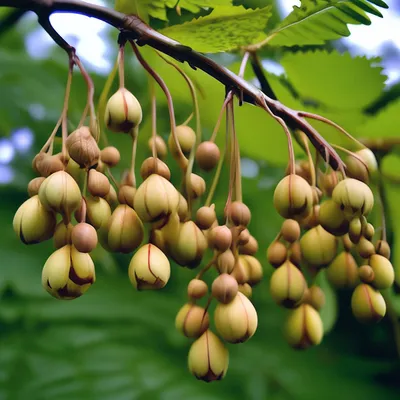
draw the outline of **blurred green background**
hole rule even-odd
[[[163,399],[272,399],[400,399],[400,367],[394,336],[400,312],[400,300],[392,293],[393,308],[391,315],[375,326],[362,326],[352,318],[349,302],[351,293],[341,292],[339,297],[323,282],[329,300],[322,312],[327,335],[320,346],[304,351],[293,351],[281,336],[285,312],[273,304],[268,292],[268,281],[271,270],[265,259],[265,250],[278,231],[282,221],[272,206],[273,190],[283,175],[287,160],[286,141],[283,132],[265,113],[249,105],[236,109],[237,129],[241,146],[244,200],[252,212],[251,232],[259,241],[260,249],[257,255],[264,267],[265,278],[252,294],[259,317],[259,327],[253,338],[245,344],[229,345],[230,367],[224,381],[207,384],[196,380],[187,370],[187,353],[191,343],[174,330],[175,315],[186,300],[186,285],[195,272],[173,265],[171,279],[166,288],[158,292],[135,292],[126,276],[130,256],[111,255],[99,248],[92,254],[96,265],[97,281],[84,296],[73,301],[60,301],[52,298],[40,287],[41,269],[52,250],[52,242],[28,247],[19,242],[12,229],[13,215],[21,203],[27,199],[26,186],[34,176],[30,162],[52,130],[61,112],[67,72],[67,56],[55,46],[41,56],[42,42],[35,18],[28,16],[0,37],[0,155],[2,154],[0,194],[0,400],[94,399],[98,400]],[[400,83],[386,87],[381,60],[350,56],[342,42],[300,49],[267,48],[260,53],[261,59],[284,66],[280,75],[267,68],[265,72],[278,98],[287,105],[318,112],[335,120],[357,136],[374,138],[399,137]],[[200,102],[204,138],[210,136],[223,100],[224,88],[204,74],[185,68],[201,90]],[[144,112],[139,145],[139,162],[150,155],[146,144],[150,134],[150,106],[147,76],[129,55],[126,68],[127,86],[140,99]],[[165,79],[174,97],[178,124],[184,121],[192,110],[188,89],[177,73],[146,48],[142,54]],[[389,204],[390,238],[394,247],[394,266],[399,253],[396,232],[400,194],[396,184],[384,181]],[[71,128],[77,125],[86,100],[86,86],[77,72],[74,77],[70,108]],[[130,162],[129,137],[108,134],[109,141],[121,150],[122,162],[115,172],[117,177]],[[104,58],[113,64],[116,53],[116,31],[105,30],[100,34],[105,46]],[[158,132],[166,138],[169,131],[168,113],[163,96],[158,92]],[[225,168],[215,199],[216,206],[221,212],[227,194],[228,176]],[[97,69],[91,66],[97,99],[107,77],[107,67]],[[223,53],[212,56],[237,73],[240,55]],[[254,1],[240,2],[252,7],[273,3],[272,27],[279,19],[278,7],[272,1]],[[338,144],[347,143],[331,129],[315,124],[325,136]],[[393,174],[399,173],[397,157],[395,153],[384,162],[384,168]],[[173,24],[193,17],[185,10],[180,21],[171,9],[168,14]],[[173,160],[168,159],[174,182],[179,182],[179,172]],[[249,67],[245,77],[253,82],[254,77]],[[155,26],[164,26],[160,21],[152,21]],[[209,183],[213,177],[202,174]],[[223,127],[218,138],[223,142]],[[72,44],[77,39],[69,35]]]

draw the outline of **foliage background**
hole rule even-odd
[[[56,47],[47,59],[31,59],[26,50],[24,38],[36,26],[34,20],[28,18],[0,38],[0,136],[9,136],[16,128],[28,126],[34,131],[34,143],[27,153],[17,154],[12,163],[14,179],[0,188],[0,399],[78,399],[272,399],[398,399],[400,391],[400,368],[393,335],[393,320],[386,318],[378,326],[362,326],[353,320],[349,306],[350,293],[341,293],[339,300],[327,285],[329,300],[323,312],[325,325],[329,332],[320,346],[303,352],[294,352],[283,340],[281,328],[286,313],[274,305],[268,293],[268,280],[271,270],[265,259],[265,250],[278,231],[281,220],[272,206],[273,189],[284,173],[287,158],[285,137],[278,126],[263,112],[249,105],[237,109],[237,126],[243,158],[243,182],[244,200],[252,210],[251,232],[259,239],[260,249],[258,255],[265,269],[265,279],[254,292],[253,299],[259,315],[259,329],[248,343],[229,347],[231,358],[227,378],[221,382],[210,384],[196,381],[187,371],[186,358],[190,343],[174,330],[174,316],[185,301],[186,285],[193,274],[175,265],[172,277],[166,289],[156,293],[134,292],[127,277],[128,256],[111,256],[100,248],[93,254],[97,269],[97,282],[83,297],[71,302],[57,301],[46,294],[40,285],[41,268],[52,251],[52,243],[26,247],[17,240],[12,229],[12,217],[19,205],[27,198],[26,185],[34,176],[30,168],[30,161],[51,132],[61,110],[67,68],[66,55]],[[357,136],[377,138],[398,137],[399,85],[386,90],[379,59],[353,58],[334,49],[334,44],[323,41],[304,48],[284,49],[272,46],[261,50],[261,56],[279,61],[287,73],[282,76],[267,75],[279,99],[289,106],[316,111],[335,120]],[[223,98],[223,88],[204,74],[187,70],[205,93],[200,99],[204,137],[210,136]],[[144,119],[140,142],[140,160],[148,156],[146,142],[150,134],[150,108],[146,75],[131,58],[127,68],[127,87],[133,90],[143,105]],[[178,75],[146,48],[142,52],[166,80],[174,96],[178,122],[182,122],[191,111],[187,89]],[[76,73],[70,107],[72,124],[77,123],[85,103],[86,89],[81,77]],[[395,185],[386,182],[391,218],[391,240],[396,243],[396,226],[399,191]],[[159,134],[168,135],[168,116],[164,99],[159,96]],[[125,167],[129,162],[128,138],[109,134],[110,141],[121,149]],[[219,53],[214,58],[238,72],[240,56]],[[214,202],[221,207],[227,190],[226,170]],[[109,57],[114,60],[116,32],[111,32],[104,39],[109,45]],[[327,138],[341,144],[343,140],[330,129],[316,124]],[[171,9],[167,14],[172,24],[191,19],[192,15],[184,10],[181,21]],[[271,1],[251,0],[239,3],[247,7],[274,5]],[[383,164],[388,171],[396,172],[397,159],[395,154]],[[98,96],[107,77],[93,73]],[[277,24],[279,17],[274,6],[268,26]],[[170,159],[173,176],[178,179],[178,170]],[[393,294],[395,313],[400,303]],[[156,27],[165,26],[159,21],[151,20]],[[254,79],[249,68],[245,78]],[[394,261],[399,254],[394,246]]]

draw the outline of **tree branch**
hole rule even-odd
[[[164,53],[181,62],[186,62],[194,69],[200,69],[223,84],[227,90],[231,90],[240,100],[256,105],[265,109],[265,103],[273,114],[283,119],[289,126],[293,126],[305,133],[324,160],[328,161],[333,169],[343,169],[344,165],[338,154],[314,128],[302,117],[298,111],[291,109],[271,98],[255,87],[226,68],[205,56],[180,43],[165,36],[151,28],[136,16],[129,16],[106,7],[95,5],[79,0],[0,0],[0,6],[12,7],[26,11],[30,10],[36,13],[40,19],[47,18],[53,13],[66,12],[80,14],[101,20],[115,27],[125,34],[127,38],[135,40],[138,46],[147,45]],[[57,44],[61,45],[61,41],[57,40]],[[52,35],[53,39],[58,36]]]

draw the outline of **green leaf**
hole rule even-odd
[[[314,45],[324,44],[328,40],[332,40],[351,35],[347,24],[359,24],[370,25],[371,22],[367,14],[372,14],[381,17],[380,11],[369,3],[372,3],[383,8],[387,8],[387,6],[383,1],[361,0],[302,0],[300,7],[294,6],[292,12],[271,32],[266,40],[270,45],[279,46]]]
[[[125,13],[125,14],[136,15],[142,18],[143,20],[148,21],[149,15],[149,6],[151,5],[153,10],[157,10],[156,14],[160,16],[159,10],[164,8],[164,0],[154,0],[156,1],[148,0],[115,0],[115,10]],[[163,16],[162,12],[161,16]]]
[[[171,8],[178,6],[187,10],[193,13],[198,13],[203,7],[210,8],[214,8],[217,6],[232,6],[232,0],[166,0],[166,5]]]
[[[313,100],[334,110],[346,109],[354,111],[364,108],[379,97],[384,88],[385,77],[382,73],[383,68],[375,63],[380,60],[376,58],[357,57],[353,58],[348,53],[340,54],[336,51],[329,53],[325,51],[308,52],[288,53],[282,58],[281,63],[285,69],[289,80],[301,97]]]
[[[180,25],[175,25],[162,30],[161,33],[185,44],[200,52],[211,53],[229,51],[254,43],[255,41],[263,31],[271,14],[270,7],[254,10],[245,8],[241,6],[236,7],[220,6],[214,9],[212,13],[207,16],[198,18]]]

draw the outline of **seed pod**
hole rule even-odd
[[[88,190],[92,196],[95,196],[104,197],[109,193],[110,189],[110,183],[107,177],[103,174],[99,172],[94,169],[90,169],[88,175]]]
[[[311,186],[312,183],[312,176],[310,167],[310,163],[306,160],[297,160],[295,164],[295,174],[301,177],[307,181]],[[289,175],[290,173],[290,166],[288,166],[285,171],[285,175]]]
[[[150,232],[149,242],[157,247],[162,251],[167,254],[168,251],[165,238],[163,233],[162,230],[156,229],[152,229]]]
[[[130,263],[128,272],[130,280],[134,287],[139,290],[148,289],[161,289],[166,285],[170,277],[170,264],[168,259],[162,251],[154,245],[150,244],[144,244],[133,256]]]
[[[371,256],[375,253],[375,246],[368,240],[364,237],[361,237],[360,240],[356,246],[356,249],[359,255],[363,258],[368,258]]]
[[[351,305],[353,314],[358,321],[363,323],[378,322],[383,318],[386,313],[386,304],[384,299],[380,292],[369,285],[364,283],[360,283],[355,289],[352,295],[351,301]]]
[[[246,341],[253,336],[257,328],[258,322],[257,313],[253,305],[248,298],[241,293],[238,292],[235,298],[227,304],[219,303],[216,307],[214,313],[214,319],[217,332],[221,335],[223,339],[230,343],[241,343]]]
[[[278,184],[274,192],[274,207],[282,217],[286,218],[303,217],[310,213],[313,203],[313,195],[311,187],[304,179],[299,176],[292,174],[284,177]]]
[[[252,297],[252,287],[247,283],[243,283],[245,284],[240,284],[238,289],[240,293],[241,293],[249,299]]]
[[[267,259],[270,264],[274,267],[276,268],[280,266],[286,261],[288,254],[286,246],[282,243],[276,240],[270,244],[270,245],[267,250]]]
[[[179,195],[179,202],[177,211],[179,218],[179,219],[181,222],[185,222],[188,218],[189,220],[189,213],[187,200],[185,198],[180,192]]]
[[[188,156],[192,148],[195,144],[196,140],[196,134],[192,128],[186,125],[180,125],[176,127],[176,131],[175,131],[179,144],[184,155]],[[178,155],[178,151],[172,134],[170,134],[168,140],[168,146],[173,157],[176,158]]]
[[[103,148],[100,153],[100,157],[101,161],[109,167],[115,167],[120,161],[121,156],[119,151],[116,147],[112,146],[108,146],[104,148]]]
[[[362,224],[361,219],[357,217],[356,217],[351,220],[349,227],[349,231],[348,232],[350,240],[355,244],[357,244],[360,240],[362,236],[363,227]]]
[[[308,297],[307,304],[309,304],[318,311],[319,310],[324,306],[326,301],[325,294],[321,288],[321,287],[314,285],[308,289]]]
[[[143,240],[144,236],[144,230],[142,222],[135,211],[127,205],[119,205],[114,211],[111,216],[108,225],[108,245],[112,251],[116,252],[127,253],[131,252],[138,248]]]
[[[90,197],[85,199],[86,201],[87,212],[86,219],[88,223],[89,223],[97,230],[108,225],[109,220],[111,216],[111,209],[109,205],[105,199],[98,197]],[[82,219],[78,218],[76,219],[80,221]]]
[[[290,243],[292,243],[296,241],[300,238],[300,234],[301,232],[299,223],[295,220],[291,219],[288,219],[283,222],[281,229],[281,232],[283,239]]]
[[[95,282],[95,271],[93,262],[89,254],[81,253],[76,250],[73,246],[67,245],[55,251],[47,260],[42,271],[42,287],[55,298],[68,300],[77,298],[87,291],[90,286]]]
[[[214,142],[210,141],[207,141],[200,143],[196,151],[196,156],[195,154],[196,161],[200,168],[205,171],[210,171],[215,168],[219,161],[220,157],[220,151],[218,146]]]
[[[373,254],[369,259],[369,263],[374,273],[374,279],[372,284],[375,288],[380,289],[385,289],[389,288],[393,285],[394,281],[394,270],[392,265],[390,261],[386,258],[377,254]]]
[[[238,246],[247,244],[250,239],[250,233],[248,229],[247,228],[242,230],[241,231],[237,236],[237,240],[236,242]],[[236,227],[235,231],[237,229]]]
[[[66,226],[64,222],[65,221],[60,221],[56,226],[53,238],[55,248],[58,249],[72,243],[71,235],[73,227],[74,226],[70,223],[69,222]]]
[[[209,229],[216,220],[217,219],[215,211],[215,207],[213,205],[211,206],[205,206],[201,207],[197,210],[196,217],[196,223],[199,228],[203,230]]]
[[[172,213],[177,211],[179,203],[179,193],[169,181],[159,175],[153,174],[146,179],[139,187],[136,192],[134,200],[134,208],[143,222],[154,222],[166,217]]]
[[[15,214],[13,221],[13,229],[17,235],[24,244],[35,244],[50,239],[54,234],[56,223],[56,219],[54,213],[46,209],[41,203],[37,194],[24,202],[18,209]]]
[[[372,209],[374,202],[374,198],[371,189],[364,183],[355,179],[347,178],[338,183],[332,194],[332,199],[338,204],[339,204],[347,219],[352,220],[354,217],[358,217],[362,215],[367,216]]]
[[[328,267],[326,270],[326,275],[328,280],[334,287],[343,289],[346,288],[353,288],[357,285],[359,281],[358,276],[358,267],[356,262],[354,258],[350,252],[346,251],[342,251],[342,252],[338,254]]]
[[[120,204],[125,204],[133,208],[134,198],[137,189],[132,186],[124,185],[120,187],[118,193],[118,200]]]
[[[175,248],[178,242],[181,226],[180,220],[178,214],[175,212],[168,217],[164,223],[160,230],[161,230],[164,240],[168,255],[173,251],[171,249]]]
[[[44,177],[39,177],[32,179],[29,183],[27,189],[29,196],[32,197],[38,194],[40,187],[42,183],[45,179]]]
[[[372,241],[373,237],[375,233],[375,231],[374,227],[371,223],[367,223],[364,228],[363,230],[363,234],[364,236],[367,240]]]
[[[321,226],[327,231],[332,234],[336,236],[341,236],[345,234],[349,231],[349,222],[346,218],[339,205],[331,199],[328,199],[321,204],[319,211],[318,220]]]
[[[342,237],[342,239],[344,248],[346,251],[350,251],[354,246],[354,245],[350,238],[348,234],[347,234]]]
[[[369,183],[370,179],[375,177],[378,169],[377,161],[373,152],[369,149],[365,148],[349,155],[345,158],[346,169],[346,173],[348,177],[356,179],[361,181],[365,183]]]
[[[175,328],[185,336],[189,338],[198,338],[208,329],[209,325],[209,314],[204,308],[197,305],[191,303],[187,303],[181,308],[176,317],[175,322]]]
[[[188,287],[188,295],[189,299],[200,299],[204,297],[208,292],[208,288],[207,283],[200,279],[193,279],[189,282]]]
[[[101,161],[101,159],[99,159],[98,163],[94,166],[93,167],[96,171],[104,174],[106,168],[106,164]]]
[[[376,253],[388,259],[390,259],[390,256],[391,252],[389,244],[388,245],[387,241],[382,240],[378,240],[376,244]]]
[[[319,225],[319,210],[320,208],[319,203],[318,205],[314,205],[309,213],[309,214],[304,217],[298,217],[301,227],[308,230]]]
[[[263,274],[263,269],[261,264],[255,257],[247,255],[242,255],[244,256],[239,256],[240,258],[244,260],[248,274],[248,276],[247,283],[251,286],[253,286],[257,284],[262,280]]]
[[[118,204],[118,197],[116,191],[112,185],[110,185],[110,189],[109,191],[104,198],[107,201],[111,208],[115,208]]]
[[[227,218],[236,226],[241,226],[245,227],[249,225],[251,218],[251,213],[248,207],[243,203],[238,201],[233,201],[235,202],[230,203],[227,209]]]
[[[336,186],[339,182],[339,178],[341,177],[341,174],[335,171],[325,174],[320,174],[318,178],[318,185],[322,190],[323,193],[328,197],[332,197],[333,190],[334,190]]]
[[[100,158],[100,150],[95,139],[94,138],[91,133],[89,127],[83,126],[73,132],[69,135],[66,141],[66,146],[69,154],[72,159],[83,168],[89,168],[97,164]]]
[[[276,303],[286,308],[294,308],[298,306],[302,300],[307,285],[304,277],[300,270],[294,266],[291,262],[287,261],[285,263],[275,270],[271,277],[270,284],[270,290],[271,296]]]
[[[105,124],[110,131],[128,133],[134,128],[140,124],[142,120],[142,109],[139,102],[135,96],[125,88],[120,88],[115,94],[111,96],[107,103],[105,111]]]
[[[48,156],[48,154],[42,151],[35,155],[35,156],[32,161],[32,168],[36,173],[40,174],[39,170],[40,170],[39,164],[40,164],[42,160]]]
[[[72,243],[79,252],[84,253],[88,253],[94,250],[97,245],[98,239],[96,231],[92,225],[82,222],[73,227],[71,235],[71,239]]]
[[[73,178],[69,174],[64,171],[58,171],[47,178],[42,184],[39,191],[39,198],[41,202],[46,209],[61,213],[66,216],[68,216],[79,207],[82,198],[79,187]]]
[[[227,304],[231,302],[236,296],[238,292],[238,284],[235,278],[230,275],[226,273],[223,273],[214,280],[212,284],[212,294],[220,303]]]
[[[209,234],[208,239],[209,246],[219,251],[219,252],[223,252],[230,248],[232,243],[232,234],[230,229],[225,225],[221,225],[223,226],[218,226],[211,229]]]
[[[82,187],[82,186],[84,182],[87,178],[87,172],[85,168],[81,168],[71,157],[68,161],[66,168],[66,172],[75,180],[78,185],[78,186]]]
[[[140,170],[140,174],[143,180],[144,180],[153,174],[156,174],[161,176],[168,180],[170,180],[171,176],[170,170],[167,165],[162,161],[159,159],[155,159],[152,157],[148,157],[148,158],[144,160],[141,166]]]
[[[359,268],[358,272],[361,282],[370,284],[371,283],[372,283],[375,277],[375,275],[373,269],[368,265],[364,265]]]
[[[235,264],[235,258],[231,250],[229,249],[224,252],[218,255],[217,260],[216,266],[219,273],[222,274],[224,273],[231,274],[234,268]]]
[[[155,137],[155,141],[156,151],[157,157],[163,160],[166,158],[168,150],[167,151],[167,146],[164,140],[161,136],[157,135]],[[151,152],[153,149],[153,137],[151,137],[148,142],[148,147]]]
[[[188,221],[181,224],[178,238],[175,244],[171,249],[171,254],[176,262],[180,265],[192,268],[196,267],[200,263],[207,248],[207,241],[202,232],[193,221]]]
[[[231,274],[237,281],[239,284],[243,284],[248,282],[249,276],[249,271],[247,265],[247,263],[243,256],[239,256],[235,261],[235,264],[233,270]]]
[[[242,245],[239,245],[239,252],[240,254],[249,255],[253,255],[257,253],[258,249],[258,243],[254,236],[250,235],[250,237],[247,243]]]
[[[196,199],[200,197],[205,193],[206,189],[206,184],[203,178],[200,176],[196,174],[192,173],[190,176],[190,190],[188,190],[188,194],[191,198]]]
[[[47,177],[54,173],[58,171],[62,171],[66,168],[61,158],[61,154],[53,155],[46,154],[36,162],[36,168],[39,173],[42,177]]]
[[[229,363],[229,353],[222,342],[211,330],[207,330],[191,346],[188,357],[188,367],[190,371],[197,379],[209,382],[223,379],[227,371]]]
[[[320,344],[323,337],[323,326],[321,318],[318,312],[313,307],[308,304],[303,304],[291,312],[288,317],[285,326],[285,336],[290,346],[296,349],[303,349]]]

